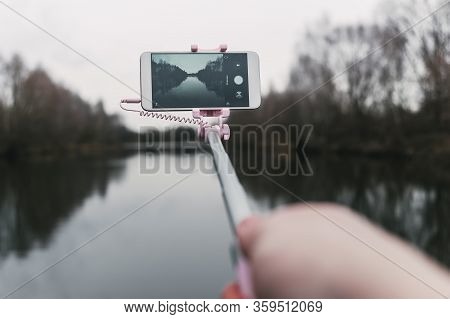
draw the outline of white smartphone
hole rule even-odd
[[[141,87],[141,101],[143,109],[150,111],[179,111],[202,108],[257,109],[261,103],[259,56],[253,52],[228,52],[220,53],[198,52],[146,52],[141,55],[140,61]]]

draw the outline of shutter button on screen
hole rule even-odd
[[[234,77],[234,83],[237,85],[241,85],[243,82],[243,77],[239,75],[238,75]]]

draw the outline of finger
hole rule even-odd
[[[245,299],[245,298],[241,292],[238,284],[233,282],[233,283],[228,284],[223,290],[221,296],[221,298],[226,299]]]
[[[243,252],[246,256],[250,257],[251,255],[252,248],[260,232],[263,222],[263,218],[258,216],[251,216],[240,223],[237,228],[237,234],[241,248]]]

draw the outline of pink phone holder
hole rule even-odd
[[[222,109],[206,110],[194,109],[192,112],[193,118],[199,120],[201,124],[199,125],[198,132],[199,139],[206,140],[207,134],[211,131],[216,131],[219,135],[222,140],[229,140],[230,136],[230,129],[228,125],[223,122],[229,117],[230,113],[230,109]]]

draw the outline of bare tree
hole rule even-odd
[[[446,12],[442,12],[432,17],[431,28],[421,35],[421,49],[420,51],[425,70],[421,80],[424,92],[423,109],[431,113],[433,121],[437,128],[441,130],[444,114],[449,117],[450,105],[450,29],[450,6],[448,6]]]
[[[391,19],[390,23],[401,29],[413,24],[426,14],[434,12],[430,18],[414,28],[407,36],[408,44],[406,50],[406,57],[410,71],[414,75],[419,95],[420,107],[424,116],[429,119],[431,128],[439,130],[444,127],[443,123],[445,119],[450,117],[450,70],[450,5],[446,5],[436,12],[433,11],[442,5],[442,1],[435,0],[429,1],[428,0],[422,1],[413,0],[412,2],[403,2],[396,7],[397,15],[395,19]],[[409,93],[415,96],[414,89],[410,83],[410,87]]]
[[[14,55],[10,60],[0,64],[5,85],[1,95],[6,97],[0,100],[0,153],[11,152],[15,154],[32,149],[43,151],[72,148],[84,143],[95,144],[116,143],[125,137],[130,137],[129,132],[122,126],[117,117],[106,113],[102,102],[92,105],[81,98],[76,94],[56,83],[51,79],[47,72],[40,68],[28,71],[19,55]]]

